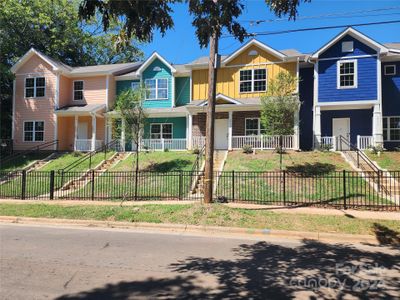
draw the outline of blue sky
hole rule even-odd
[[[344,16],[335,16],[312,19],[300,19],[296,21],[279,21],[267,22],[251,26],[249,20],[263,20],[278,19],[271,13],[263,0],[242,0],[245,7],[243,14],[239,19],[249,32],[261,32],[324,26],[339,25],[395,20],[400,20],[400,0],[395,1],[375,0],[314,0],[310,3],[303,3],[299,10],[299,17],[319,16],[328,14],[351,13]],[[187,13],[187,4],[176,4],[173,15],[175,26],[163,38],[157,31],[152,42],[141,46],[147,58],[155,50],[172,63],[187,63],[200,56],[208,54],[208,49],[200,49],[195,33],[195,29],[191,25],[192,17]],[[311,53],[327,42],[343,29],[324,30],[255,37],[259,40],[278,50],[294,48],[304,53]],[[356,28],[381,43],[392,42],[400,42],[400,23],[393,24],[366,26]],[[229,54],[241,46],[240,42],[232,38],[221,38],[219,49],[221,54]],[[360,11],[372,10],[392,7],[394,9],[361,13]]]

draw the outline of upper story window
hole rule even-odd
[[[266,91],[267,83],[267,73],[266,69],[253,69],[249,70],[241,70],[240,73],[240,93],[253,92],[262,92]]]
[[[383,120],[383,139],[386,141],[400,141],[400,116],[395,116],[397,117],[384,117]]]
[[[260,118],[246,118],[245,121],[245,134],[246,136],[253,135],[260,135],[264,133],[264,129],[261,123]]]
[[[354,42],[352,41],[344,41],[346,42],[342,42],[342,52],[353,52],[354,50]]]
[[[140,83],[139,81],[135,81],[131,83],[131,89],[134,90],[138,90],[140,87]]]
[[[164,78],[159,78],[161,79],[146,79],[145,81],[145,85],[148,91],[146,94],[146,99],[149,100],[163,100],[168,99],[168,79]]]
[[[73,82],[74,96],[73,100],[75,101],[79,101],[84,100],[83,89],[84,91],[84,82],[81,80],[77,81],[75,81]]]
[[[353,88],[357,88],[357,61],[355,60],[345,60],[343,61],[338,61],[337,66],[337,88],[340,89]]]
[[[28,142],[29,141],[37,142],[40,141],[44,141],[44,121],[25,121],[24,124],[24,141]]]
[[[173,125],[169,123],[159,123],[155,124],[151,124],[150,129],[150,133],[151,139],[162,139],[160,138],[167,139],[172,139],[173,137]]]
[[[34,77],[32,78],[25,78],[25,98],[29,98],[44,97],[45,95],[45,77]]]
[[[396,75],[396,65],[385,65],[384,68],[384,75]]]

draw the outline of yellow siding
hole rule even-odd
[[[255,46],[251,46],[241,54],[235,58],[225,67],[218,70],[217,79],[217,93],[221,93],[233,98],[246,98],[259,97],[264,93],[239,93],[239,70],[250,69],[267,68],[267,80],[269,81],[273,78],[281,71],[287,71],[296,76],[297,62],[277,63],[279,59],[260,49]],[[204,69],[200,70],[192,70],[192,85],[193,100],[203,100],[207,98],[208,86],[208,69]],[[252,50],[256,50],[259,54],[256,56],[249,56],[248,53]]]

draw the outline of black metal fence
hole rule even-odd
[[[286,171],[276,172],[246,172],[225,171],[214,174],[218,181],[214,194],[215,200],[222,202],[241,202],[246,203],[290,206],[297,205],[350,208],[363,208],[385,210],[398,210],[400,202],[400,171],[386,172],[357,172],[349,171],[333,172],[322,175],[312,175]],[[93,170],[83,173],[78,172],[36,171],[28,172],[24,171],[0,172],[0,198],[29,199],[112,200],[116,201],[127,200],[202,200],[202,193],[196,186],[195,182],[204,174],[198,171],[178,171],[163,173],[143,171],[138,173],[136,186],[136,172],[98,172]]]

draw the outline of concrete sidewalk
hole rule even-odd
[[[361,219],[392,220],[400,221],[400,212],[378,211],[332,209],[328,208],[304,207],[290,207],[266,205],[235,203],[222,204],[232,208],[236,208],[252,210],[264,210],[278,213],[299,214],[327,215],[332,216],[345,216],[350,218]],[[199,204],[199,201],[138,201],[127,201],[123,202],[115,201],[98,201],[76,200],[22,200],[0,199],[0,204],[4,203],[17,204],[39,204],[56,205],[69,206],[80,205],[85,206],[89,205],[100,206],[131,206],[154,205],[186,205]]]

